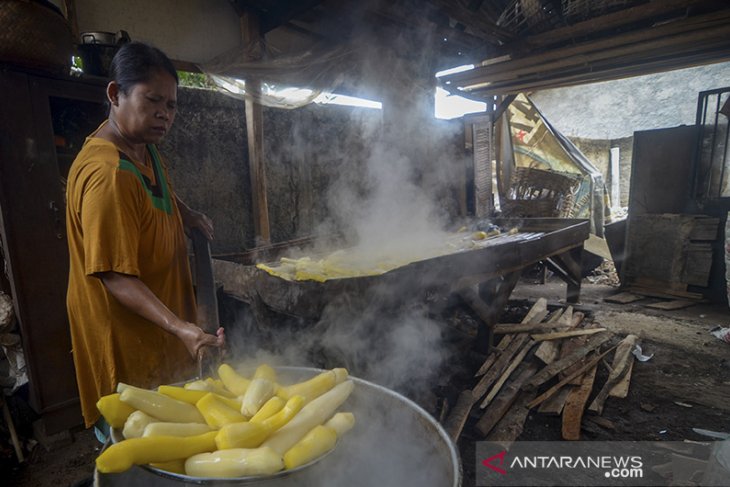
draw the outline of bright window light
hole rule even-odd
[[[439,119],[451,119],[460,117],[466,114],[482,112],[486,112],[486,103],[472,100],[459,96],[451,95],[444,89],[437,87],[435,97],[435,117]]]
[[[382,109],[382,103],[375,101],[345,95],[341,95],[330,93],[323,93],[315,98],[313,102],[320,104],[329,104],[351,106],[370,108],[378,109]]]
[[[475,66],[472,64],[467,64],[469,65],[464,65],[437,72],[435,76],[440,77],[452,74],[454,74],[474,69]]]

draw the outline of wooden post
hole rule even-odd
[[[256,100],[261,92],[261,80],[248,78],[245,80],[246,86],[245,106],[251,187],[252,195],[251,195],[256,246],[266,245],[270,243],[270,231],[267,200],[266,177],[264,159],[264,143],[262,106]],[[248,60],[260,59],[262,53],[257,49],[252,49],[254,43],[258,42],[261,37],[259,18],[251,12],[245,12],[241,17],[241,26],[244,44],[249,50]]]

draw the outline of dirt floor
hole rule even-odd
[[[708,331],[717,325],[730,326],[730,312],[723,306],[700,304],[681,310],[667,311],[652,310],[645,305],[661,300],[649,298],[627,305],[606,303],[604,298],[618,292],[615,287],[584,282],[578,309],[584,311],[593,321],[622,337],[630,333],[639,335],[644,354],[654,354],[650,361],[635,363],[628,397],[624,399],[608,398],[602,418],[609,420],[601,426],[591,421],[584,421],[583,440],[708,440],[693,432],[692,427],[718,431],[730,431],[730,346],[711,335]],[[9,479],[9,485],[41,487],[82,485],[92,475],[94,458],[98,453],[99,445],[91,431],[77,431],[48,451],[39,444],[35,446],[25,462],[19,466],[13,459],[12,449],[4,448],[0,453],[3,479]],[[523,279],[513,293],[510,302],[511,307],[527,307],[541,297],[546,297],[549,306],[564,305],[565,285],[560,281],[552,280],[542,286]],[[520,440],[559,440],[561,428],[560,417],[543,415],[530,412]],[[467,425],[459,442],[464,470],[464,487],[474,486],[475,442],[480,440]],[[600,366],[596,384],[605,379],[607,372]]]

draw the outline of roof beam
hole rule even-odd
[[[502,47],[499,51],[499,56],[521,50],[528,50],[544,47],[585,35],[616,28],[639,21],[653,18],[696,5],[716,3],[712,0],[653,0],[648,3],[609,14],[597,17],[566,27],[559,28],[524,38]]]
[[[451,18],[470,29],[478,36],[491,43],[500,43],[503,41],[513,40],[516,36],[514,33],[497,25],[486,18],[486,16],[477,11],[470,10],[454,0],[429,0],[434,4],[444,11]]]

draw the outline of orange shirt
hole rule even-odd
[[[157,325],[137,315],[119,303],[107,290],[95,273],[110,271],[136,276],[180,319],[195,322],[196,312],[186,244],[181,218],[166,171],[154,145],[147,146],[148,165],[133,161],[109,141],[91,135],[86,141],[70,170],[67,185],[67,229],[70,259],[70,270],[67,299],[74,359],[83,415],[88,428],[100,417],[95,404],[101,396],[114,392],[119,381],[146,388],[191,377],[194,372],[194,362],[180,340]]]

